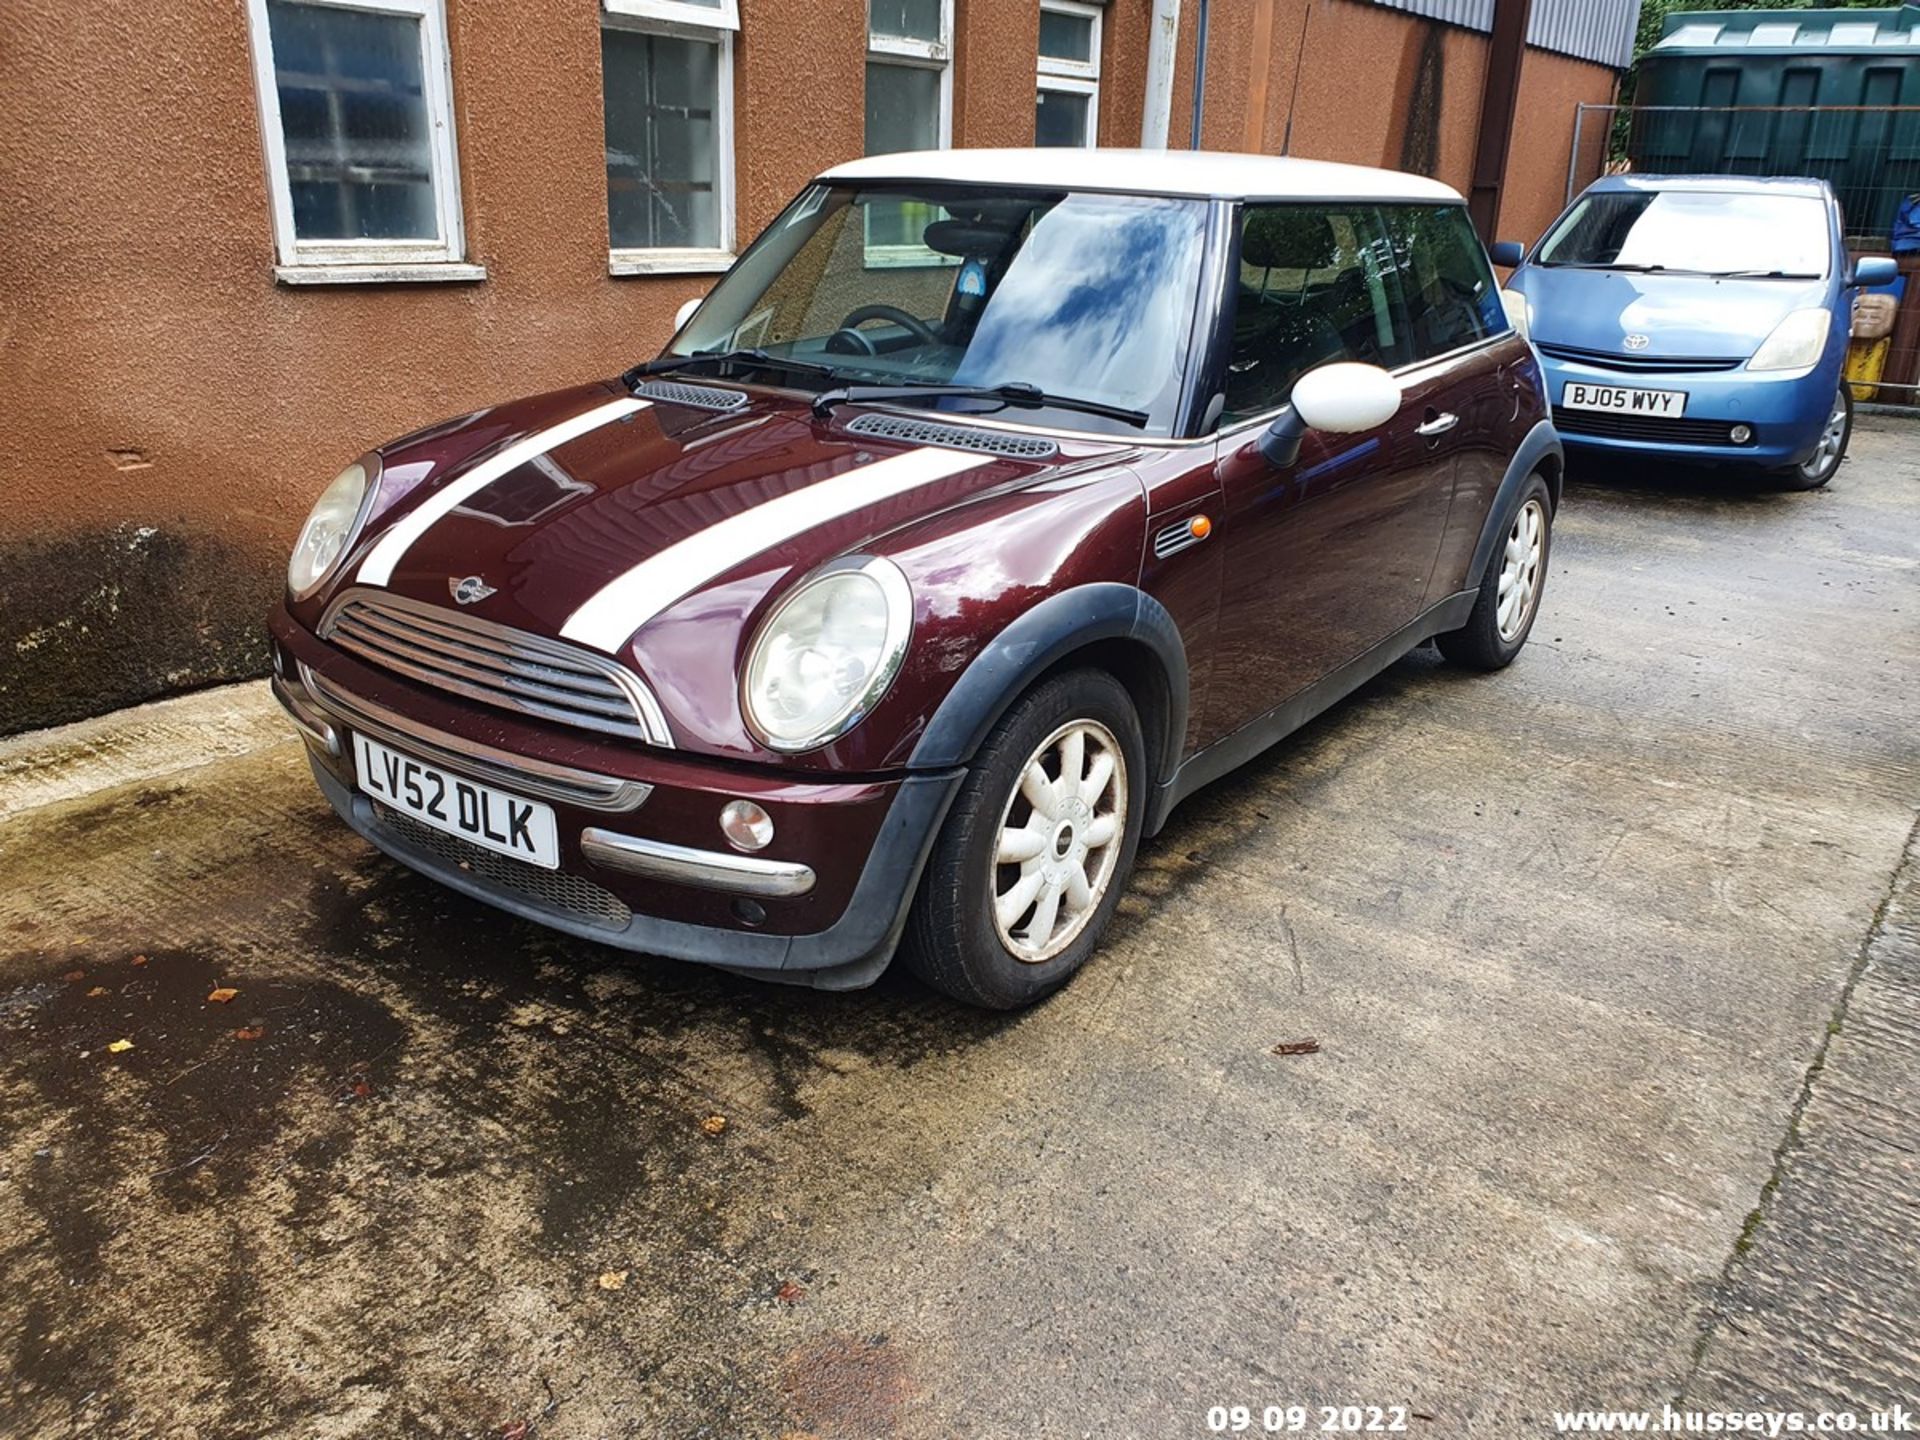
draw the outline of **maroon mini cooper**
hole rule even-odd
[[[300,535],[272,627],[277,693],[306,740],[322,792],[350,826],[407,866],[511,912],[606,944],[835,989],[870,984],[897,951],[941,990],[988,1007],[1031,1003],[1085,963],[1120,900],[1136,851],[1182,798],[1271,745],[1426,639],[1476,669],[1503,667],[1526,641],[1544,581],[1562,464],[1534,353],[1513,326],[1458,195],[1433,181],[1375,170],[1252,156],[1048,150],[889,155],[837,167],[807,187],[683,320],[666,354],[618,377],[454,418],[368,453],[331,482]]]

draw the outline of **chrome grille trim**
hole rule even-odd
[[[344,592],[329,606],[319,626],[318,637],[392,672],[497,707],[544,720],[672,748],[671,735],[657,700],[639,678],[611,659],[557,641],[378,590],[359,587]]]
[[[455,737],[413,721],[328,681],[303,662],[299,667],[300,678],[315,706],[334,721],[445,767],[508,790],[579,807],[611,812],[625,812],[638,808],[651,794],[652,785],[532,759]]]
[[[1011,432],[980,430],[960,425],[868,411],[848,423],[845,428],[848,433],[918,444],[933,445],[1023,459],[1044,460],[1059,454],[1057,443],[1043,437]]]
[[[694,408],[723,412],[736,410],[748,404],[748,397],[745,392],[719,387],[668,380],[649,380],[633,388],[636,395],[658,401]]]

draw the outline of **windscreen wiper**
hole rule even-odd
[[[640,379],[677,370],[690,365],[702,363],[749,365],[800,373],[837,377],[840,373],[837,368],[823,363],[774,354],[763,349],[750,347],[725,350],[704,350],[685,355],[669,355],[634,366],[622,375],[623,382],[631,387]]]
[[[1802,280],[1809,280],[1822,278],[1818,274],[1803,272],[1790,272],[1778,269],[1746,269],[1727,271],[1705,272],[1713,278],[1760,278]]]
[[[1021,408],[1057,408],[1096,415],[1139,428],[1145,428],[1152,418],[1145,412],[1081,398],[1050,393],[1024,382],[1010,382],[995,386],[950,385],[946,384],[857,385],[824,391],[814,397],[812,405],[816,415],[825,416],[838,404],[930,399],[948,397],[998,401],[1003,405]]]

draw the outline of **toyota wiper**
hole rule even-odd
[[[1778,269],[1746,269],[1742,270],[1707,272],[1712,278],[1759,278],[1801,280],[1809,280],[1822,278],[1818,274],[1805,272],[1790,272]]]
[[[674,371],[695,364],[741,365],[837,378],[840,373],[836,367],[818,362],[773,354],[763,349],[750,347],[725,350],[704,350],[685,355],[669,355],[634,366],[622,375],[622,380],[630,387],[642,378]]]
[[[1027,409],[1052,408],[1076,411],[1112,419],[1137,428],[1145,428],[1152,418],[1145,412],[1083,398],[1053,394],[1025,382],[1010,382],[995,386],[952,385],[928,383],[896,385],[855,385],[824,391],[814,397],[812,404],[815,413],[825,417],[836,404],[918,400],[948,397],[997,401],[1003,405]]]
[[[1632,273],[1702,274],[1706,272],[1671,267],[1654,263],[1588,262],[1541,262],[1555,268],[1568,268],[1582,270],[1614,271]]]

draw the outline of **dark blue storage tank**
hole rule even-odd
[[[1762,10],[1677,12],[1665,18],[1662,40],[1640,60],[1628,152],[1637,171],[1665,173],[1725,173],[1821,177],[1841,195],[1849,236],[1886,237],[1903,197],[1920,189],[1920,3],[1877,9]],[[1692,111],[1660,111],[1661,106],[1707,107]]]

